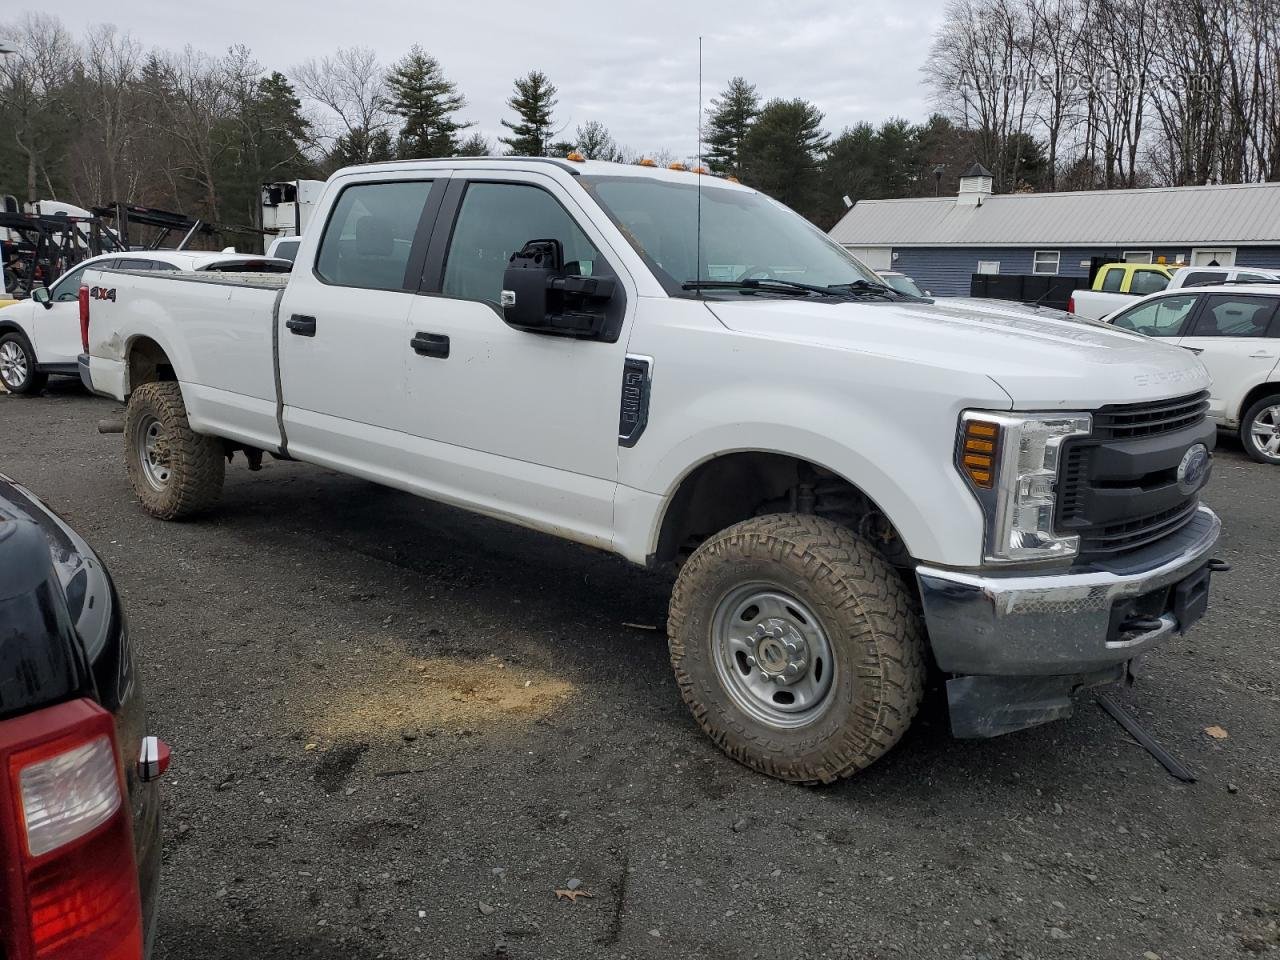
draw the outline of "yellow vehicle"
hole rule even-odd
[[[1073,293],[1068,305],[1069,312],[1092,319],[1101,319],[1128,304],[1132,299],[1161,291],[1168,287],[1174,276],[1174,269],[1163,264],[1131,263],[1120,262],[1104,265],[1097,273],[1091,288],[1078,290]]]

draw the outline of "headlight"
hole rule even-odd
[[[982,506],[986,520],[984,559],[994,564],[1072,557],[1079,551],[1079,536],[1059,536],[1054,531],[1054,516],[1057,504],[1057,479],[1062,445],[1066,439],[1091,433],[1092,417],[1086,413],[1027,414],[968,411],[962,414],[956,448],[956,464]]]

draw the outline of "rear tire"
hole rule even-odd
[[[810,515],[771,515],[739,523],[704,542],[681,569],[672,597],[668,622],[671,660],[682,695],[702,729],[733,759],[770,776],[796,783],[828,783],[861,771],[889,750],[907,730],[922,700],[926,674],[924,633],[910,595],[898,574],[865,540],[835,522]]]
[[[1280,465],[1280,394],[1272,394],[1261,398],[1247,409],[1241,419],[1239,437],[1246,454],[1257,462],[1273,465]]]
[[[47,385],[48,375],[36,369],[36,357],[29,341],[23,334],[11,330],[0,337],[0,381],[9,392],[18,395],[36,395]]]
[[[126,411],[124,435],[127,468],[130,482],[144,509],[153,516],[165,520],[183,519],[207,511],[219,500],[224,478],[225,462],[222,442],[217,438],[196,433],[190,428],[179,385],[175,382],[150,382],[140,386],[131,394]]]

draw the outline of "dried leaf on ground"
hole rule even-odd
[[[593,894],[581,888],[573,890],[567,889],[556,889],[555,894],[557,898],[567,900],[575,904],[580,897],[593,898]]]
[[[1209,737],[1220,740],[1224,740],[1229,738],[1229,733],[1222,727],[1215,724],[1205,728],[1204,731]]]

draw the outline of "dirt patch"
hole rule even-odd
[[[492,657],[482,660],[439,657],[407,660],[395,670],[347,687],[336,700],[318,705],[320,712],[306,720],[312,736],[331,740],[428,736],[443,730],[474,729],[479,730],[512,722],[528,723],[549,714],[573,693],[574,685],[552,675],[523,668],[513,668]]]

